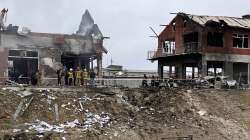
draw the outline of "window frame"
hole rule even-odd
[[[234,33],[232,35],[232,39],[233,43],[232,41],[233,47],[233,48],[242,49],[249,49],[249,35],[248,34]],[[234,43],[235,39],[240,39],[237,41],[241,40],[242,42],[241,43],[241,47],[237,46],[239,45],[235,46],[235,41]],[[247,47],[245,47],[245,43],[247,42]]]
[[[167,40],[165,40],[165,42],[164,40],[162,45],[163,51],[161,52],[168,54],[175,54],[176,46],[176,42],[172,40],[173,41]],[[166,44],[171,45],[167,47],[166,46]],[[166,49],[167,51],[164,50]]]
[[[224,38],[224,33],[220,32],[207,32],[207,46],[211,47],[215,47],[222,48],[224,47],[224,41],[225,43]],[[215,38],[219,36],[219,35],[223,35],[221,36],[222,38],[220,39],[222,39],[220,43],[223,43],[221,44],[220,45],[218,39],[216,43],[212,43],[209,41],[215,41]]]

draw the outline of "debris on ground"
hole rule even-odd
[[[118,139],[153,140],[173,138],[183,138],[192,136],[193,139],[218,139],[222,140],[226,139],[245,140],[249,139],[249,135],[250,125],[241,125],[246,123],[247,119],[250,114],[246,110],[250,105],[247,99],[250,95],[247,91],[238,90],[230,91],[219,89],[173,88],[169,89],[147,88],[138,88],[136,89],[112,87],[108,88],[91,88],[45,89],[33,88],[21,89],[6,87],[0,88],[0,109],[5,111],[0,112],[0,138],[5,139],[13,139],[17,138],[25,139],[89,139]],[[235,97],[235,91],[239,95]],[[26,96],[20,96],[21,93]]]

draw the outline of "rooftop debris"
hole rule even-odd
[[[178,13],[178,15],[181,15],[186,17],[201,25],[202,26],[206,26],[209,22],[213,22],[221,24],[225,24],[225,26],[227,26],[239,28],[250,29],[250,18],[242,17],[243,18],[235,17],[219,16],[215,16],[199,15],[195,15],[183,13]]]

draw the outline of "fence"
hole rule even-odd
[[[142,82],[143,79],[139,78],[96,78],[95,81],[96,85],[103,86],[119,86],[133,88],[137,88],[141,86]],[[43,85],[48,86],[56,86],[57,84],[57,78],[43,78],[42,81]],[[6,79],[10,79],[7,77],[0,77],[0,81],[2,85],[5,84]],[[21,82],[19,82],[17,83],[23,84],[27,84],[31,83],[27,80],[29,79],[28,77],[26,82],[25,83]],[[64,78],[62,78],[62,83],[64,83]],[[148,80],[148,84],[150,81],[151,80]]]

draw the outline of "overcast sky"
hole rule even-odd
[[[151,26],[159,33],[163,28],[158,25],[163,24],[168,24],[174,15],[170,15],[171,12],[184,12],[192,14],[205,15],[215,15],[236,16],[240,16],[244,14],[250,14],[250,0],[171,0],[173,1],[167,0],[0,0],[0,8],[9,8],[7,22],[16,25],[28,27],[34,32],[68,33],[69,34],[75,33],[80,23],[82,14],[84,13],[85,9],[88,9],[104,35],[111,37],[109,40],[105,40],[105,46],[109,52],[106,56],[105,54],[103,65],[106,66],[109,64],[112,56],[114,64],[123,65],[125,69],[141,69],[156,70],[158,62],[152,63],[146,60],[147,51],[156,49],[158,40],[148,37],[153,34],[148,27]]]

